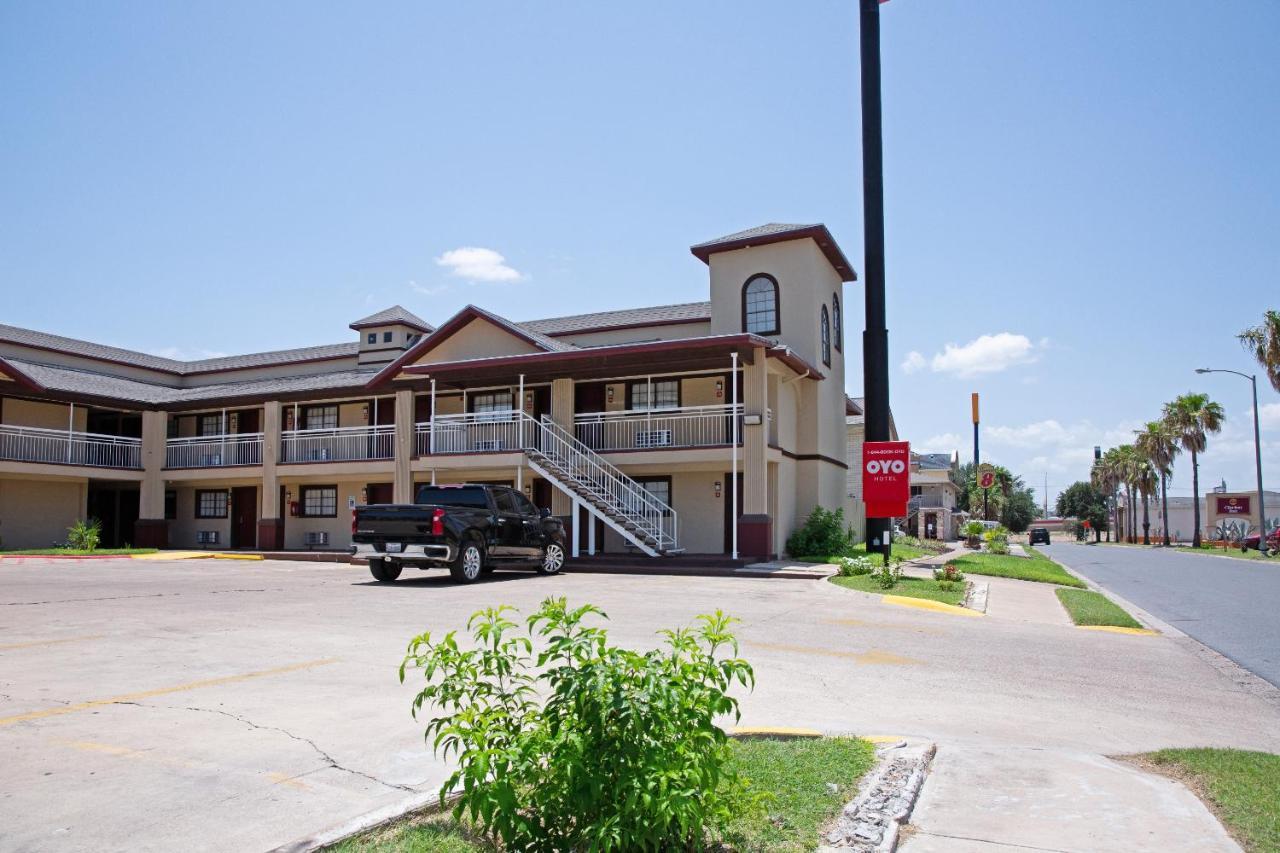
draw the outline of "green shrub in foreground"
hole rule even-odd
[[[794,557],[842,555],[847,553],[855,543],[855,538],[851,528],[845,522],[842,508],[831,511],[818,506],[810,514],[802,527],[793,532],[786,542],[786,552]]]
[[[699,616],[695,627],[661,632],[667,648],[641,653],[609,645],[605,629],[582,624],[586,617],[605,615],[591,604],[570,610],[561,598],[546,600],[521,631],[507,606],[475,612],[467,623],[476,647],[463,649],[454,631],[435,639],[428,632],[413,639],[399,671],[402,682],[408,669],[421,669],[427,683],[413,701],[414,716],[426,705],[439,713],[426,724],[425,736],[437,753],[459,764],[440,792],[461,791],[454,812],[509,849],[532,851],[685,849],[700,845],[707,833],[759,807],[761,800],[728,765],[728,738],[714,722],[720,716],[738,717],[738,702],[726,693],[735,684],[753,687],[753,669],[739,656],[729,617],[720,612]],[[534,639],[545,648],[535,656]]]

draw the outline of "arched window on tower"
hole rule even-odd
[[[823,364],[829,367],[831,364],[831,331],[830,316],[827,308],[824,304],[821,309],[820,323],[821,352]]]
[[[779,289],[776,280],[766,274],[757,274],[749,279],[743,287],[742,296],[743,330],[748,333],[764,335],[775,335],[780,332]]]
[[[832,315],[834,344],[836,351],[842,351],[843,331],[843,318],[842,309],[839,294],[833,292]]]

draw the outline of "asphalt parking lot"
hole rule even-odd
[[[446,775],[408,713],[415,684],[399,684],[396,671],[408,639],[424,630],[459,628],[476,608],[504,602],[529,612],[548,594],[599,604],[609,613],[614,640],[641,648],[655,644],[654,632],[720,607],[739,618],[743,653],[756,667],[757,688],[743,699],[743,726],[800,726],[868,734],[921,735],[951,747],[1055,749],[1108,755],[1166,746],[1229,745],[1280,752],[1280,710],[1270,698],[1248,691],[1173,638],[1122,636],[992,617],[968,618],[898,607],[818,581],[569,574],[553,578],[503,571],[474,586],[454,586],[443,572],[407,574],[396,585],[376,585],[363,567],[321,563],[113,560],[0,562],[0,850],[266,850],[434,790]]]

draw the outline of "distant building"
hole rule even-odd
[[[1216,540],[1226,530],[1219,525],[1236,525],[1237,530],[1257,532],[1259,521],[1256,491],[1213,491],[1200,497],[1201,539]],[[1191,542],[1195,528],[1193,498],[1184,496],[1169,496],[1168,501],[1169,531],[1172,541]],[[1150,522],[1150,537],[1163,539],[1164,529],[1161,500],[1154,496],[1148,503]],[[1269,530],[1280,525],[1280,492],[1266,490],[1264,494]],[[1118,512],[1118,536],[1123,539],[1127,535],[1142,536],[1143,508],[1140,501],[1137,506],[1137,524],[1135,530],[1127,531],[1126,513]],[[1126,505],[1123,493],[1118,502],[1122,510]]]

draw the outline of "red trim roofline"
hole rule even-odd
[[[18,385],[31,391],[40,392],[47,391],[44,387],[6,360],[0,357],[0,372],[2,372]]]
[[[596,347],[474,359],[425,365],[413,365],[397,367],[395,362],[366,383],[365,389],[376,387],[386,381],[384,375],[394,367],[391,377],[401,372],[416,375],[429,375],[434,372],[462,367],[488,368],[563,361],[640,353],[683,352],[696,349],[747,347],[765,349],[767,358],[777,358],[797,373],[818,380],[827,378],[822,372],[786,347],[776,346],[769,340],[750,334],[737,334]]]
[[[709,264],[710,255],[756,246],[809,238],[814,240],[829,262],[844,282],[858,281],[856,272],[826,227],[820,224],[798,229],[745,237],[734,240],[704,244],[691,247],[691,253],[705,263]]]
[[[473,320],[483,319],[504,330],[544,352],[551,352],[546,346],[510,322],[474,305],[467,305],[446,321],[434,331],[424,337],[394,361],[374,376],[364,387],[373,388],[392,378],[408,365],[428,353],[460,330]]]

